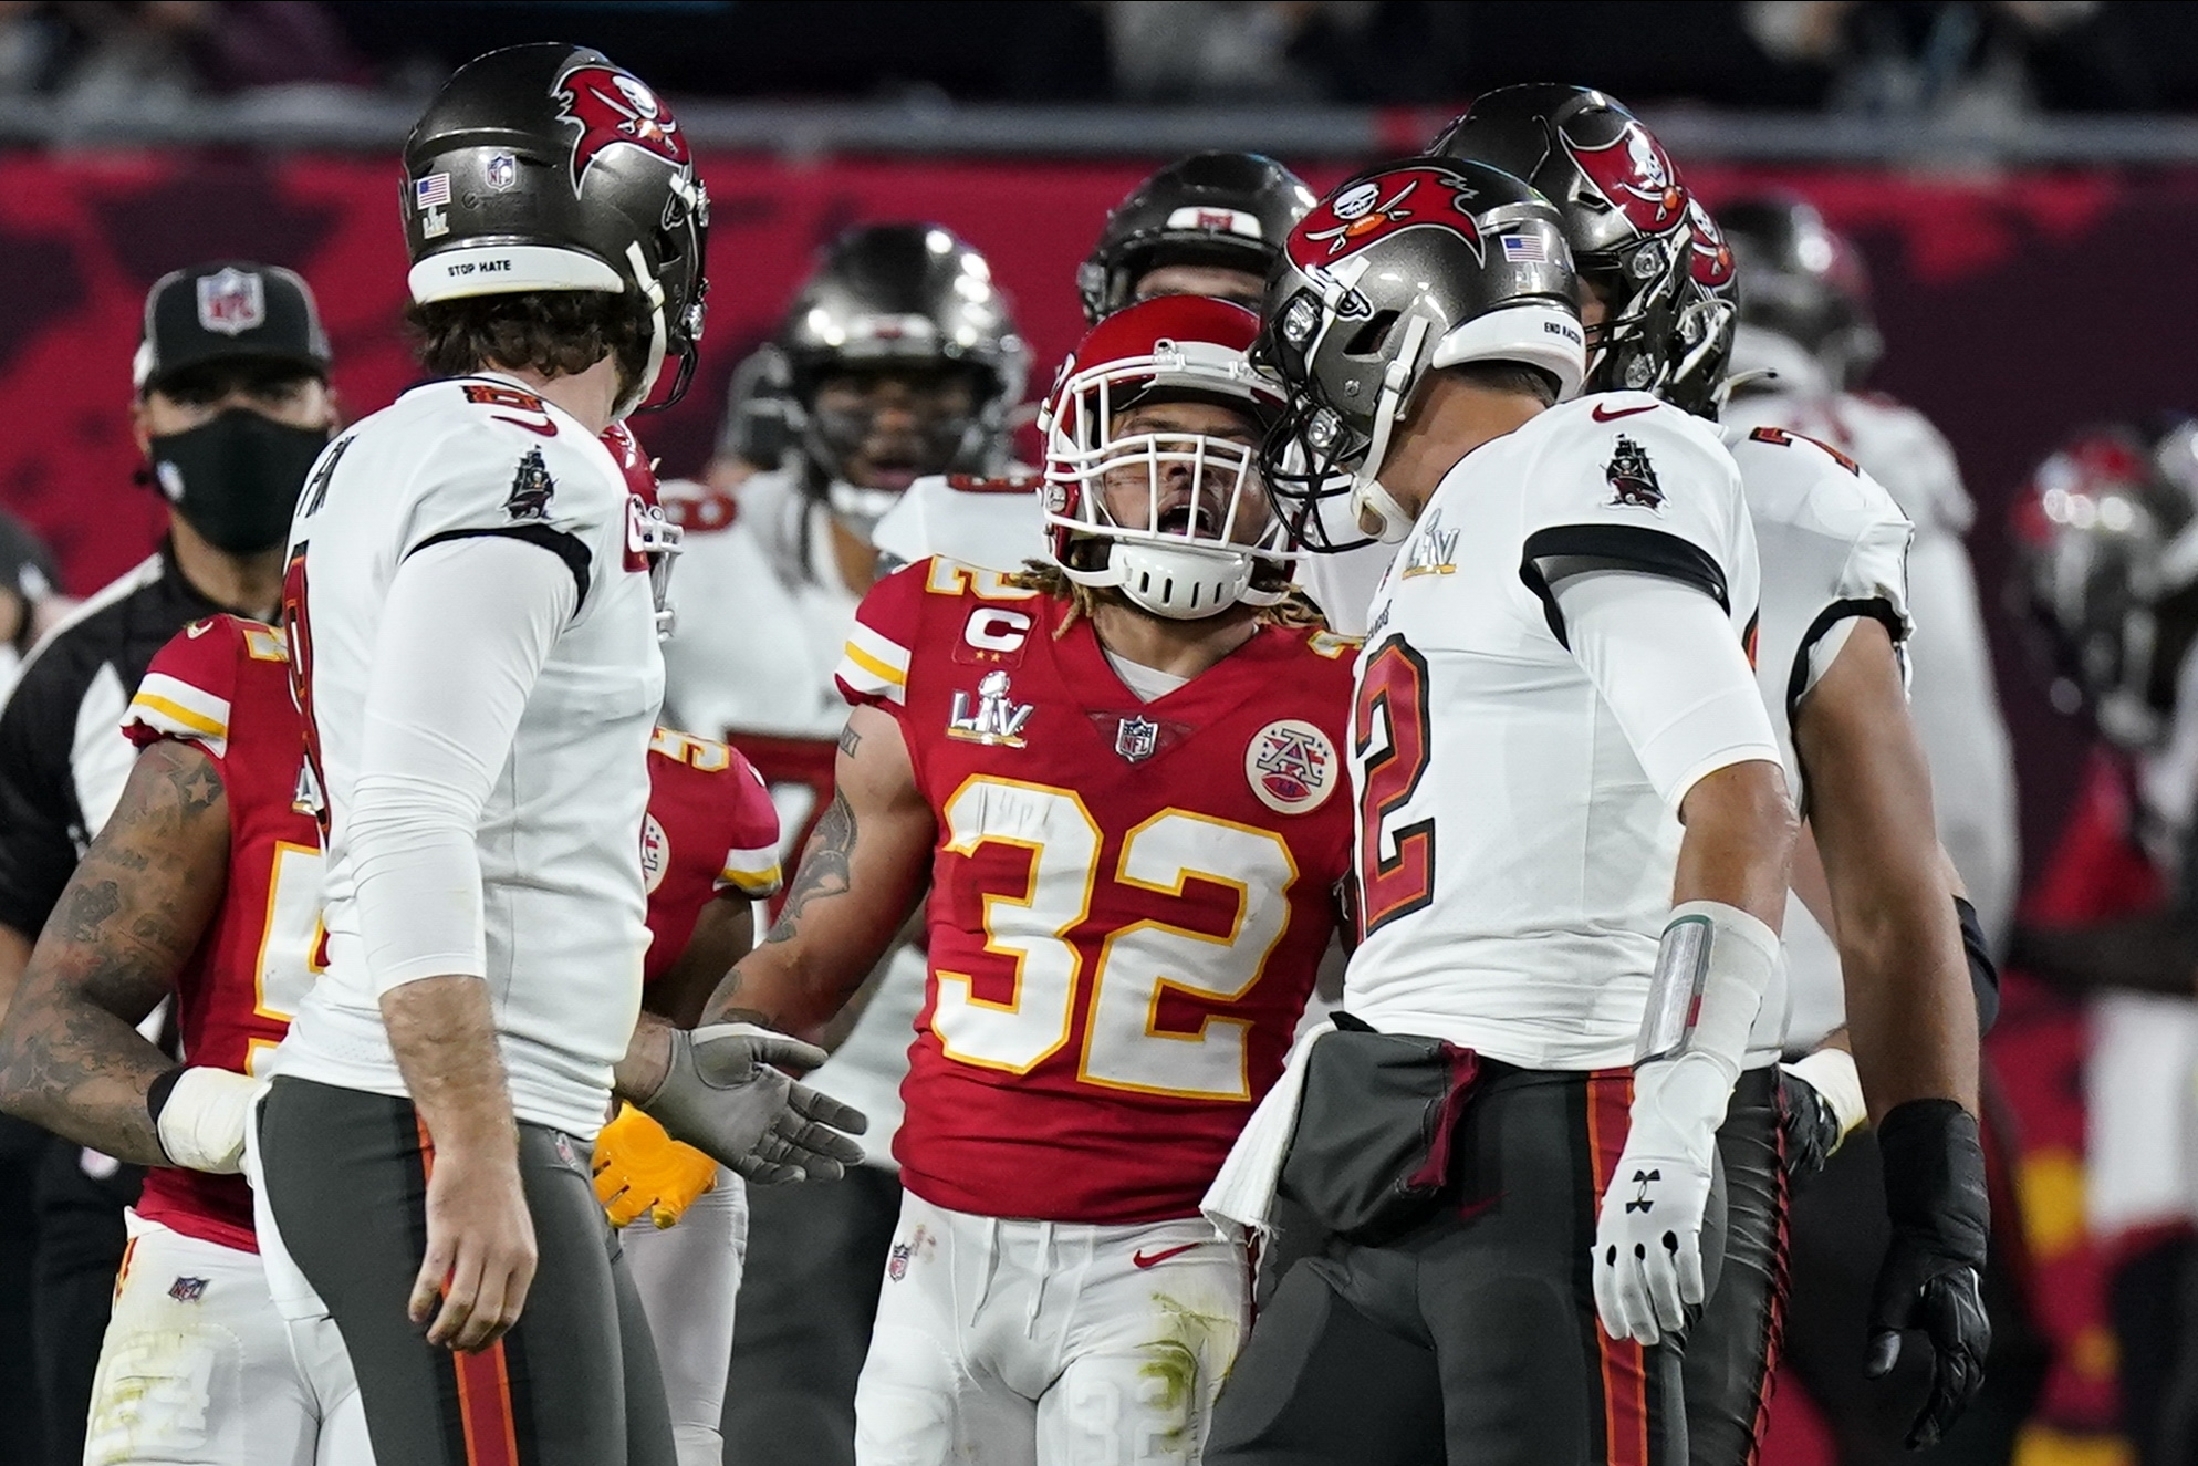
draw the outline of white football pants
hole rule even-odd
[[[856,1466],[1191,1466],[1200,1459],[1214,1401],[1248,1324],[1250,1275],[1244,1254],[1199,1218],[1125,1227],[986,1218],[938,1207],[907,1195],[889,1261],[874,1333],[857,1392]]]
[[[640,1295],[660,1364],[670,1408],[680,1466],[722,1466],[724,1454],[721,1425],[728,1376],[736,1302],[747,1246],[749,1216],[744,1180],[721,1165],[716,1187],[691,1204],[674,1227],[659,1230],[643,1218],[623,1228],[620,1238],[636,1290]]]
[[[287,1322],[272,1301],[266,1273],[258,1255],[190,1237],[127,1212],[129,1241],[95,1379],[84,1461],[90,1466],[371,1466],[373,1457],[347,1352],[330,1320]]]

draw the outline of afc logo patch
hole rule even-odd
[[[640,856],[646,893],[653,896],[661,885],[669,865],[670,855],[668,836],[654,814],[646,814],[640,837]]]
[[[1253,736],[1246,748],[1245,773],[1254,795],[1279,814],[1307,814],[1324,804],[1337,786],[1339,760],[1334,744],[1322,730],[1303,720],[1283,719],[1269,723]]]

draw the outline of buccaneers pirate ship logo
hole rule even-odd
[[[578,195],[589,167],[606,150],[620,145],[638,147],[676,166],[688,166],[691,156],[687,141],[667,106],[640,80],[605,65],[583,65],[565,74],[552,90],[561,107],[559,119],[579,125],[581,132],[572,149],[571,182]]]
[[[1639,507],[1654,510],[1659,508],[1665,497],[1652,464],[1641,445],[1630,437],[1620,436],[1616,442],[1612,459],[1605,467],[1606,480],[1614,491],[1611,506]]]

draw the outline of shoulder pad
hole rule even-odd
[[[976,494],[1028,494],[1034,492],[1041,481],[1036,475],[983,476],[963,474],[950,474],[945,476],[946,486],[952,491]]]
[[[669,520],[689,535],[715,533],[731,527],[739,517],[738,497],[732,492],[690,481],[677,480],[660,484],[657,501]]]

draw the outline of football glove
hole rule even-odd
[[[639,1107],[662,1124],[665,1131],[759,1184],[838,1178],[865,1153],[851,1136],[863,1133],[868,1121],[859,1111],[790,1078],[775,1065],[813,1069],[829,1056],[818,1047],[753,1024],[733,1023],[670,1032],[672,1051],[664,1081]]]
[[[672,1227],[699,1196],[716,1188],[718,1163],[694,1148],[672,1140],[655,1120],[630,1105],[622,1106],[618,1115],[597,1134],[593,1166],[595,1192],[614,1226],[622,1228],[645,1215],[657,1229]]]
[[[1913,1450],[1934,1445],[1962,1414],[1981,1386],[1991,1339],[1990,1323],[1981,1299],[1981,1273],[1986,1261],[1989,1215],[1984,1162],[1976,1119],[1950,1099],[1924,1099],[1898,1105],[1877,1128],[1892,1238],[1878,1276],[1868,1324],[1870,1339],[1865,1375],[1879,1379],[1893,1370],[1910,1329],[1925,1334],[1933,1357],[1933,1386],[1906,1439]]]
[[[1793,1063],[1779,1065],[1779,1107],[1783,1146],[1783,1167],[1789,1181],[1798,1181],[1820,1172],[1848,1135],[1868,1118],[1851,1053],[1827,1046]]]

